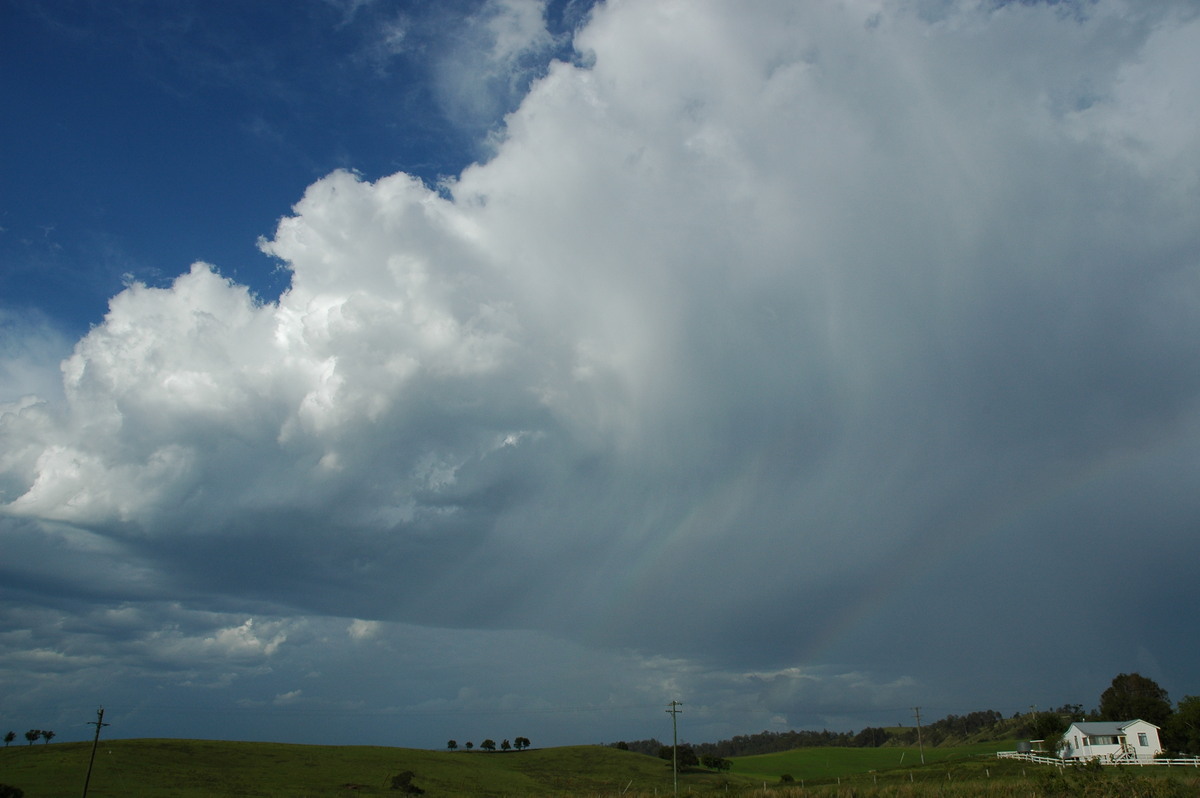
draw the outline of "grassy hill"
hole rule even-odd
[[[216,798],[220,796],[259,796],[267,798],[293,798],[327,796],[402,795],[389,787],[392,775],[412,770],[412,782],[430,796],[518,796],[648,794],[670,795],[673,786],[669,764],[639,754],[598,746],[580,746],[501,753],[429,751],[381,747],[296,745],[194,740],[142,739],[103,742],[97,752],[88,798]],[[0,748],[0,782],[23,789],[27,798],[57,798],[81,794],[91,748],[90,742]],[[680,774],[681,794],[715,792],[749,783],[746,777],[698,771]]]
[[[381,747],[296,745],[216,741],[147,739],[104,741],[98,750],[88,798],[223,798],[230,795],[281,798],[405,795],[390,788],[392,776],[411,770],[413,783],[428,796],[494,797],[507,796],[618,796],[642,798],[672,795],[671,767],[658,759],[609,747],[581,746],[502,753],[428,751]],[[1085,795],[1097,798],[1132,796],[1167,798],[1200,794],[1200,775],[1187,768],[1110,768],[1061,774],[1057,768],[994,758],[995,742],[970,746],[925,748],[925,767],[916,748],[812,748],[732,759],[732,772],[721,774],[697,770],[680,774],[680,795],[772,795],[778,798],[845,798],[916,798],[935,795],[947,798],[1036,798],[1040,796]],[[64,743],[0,748],[0,783],[22,788],[25,798],[58,798],[81,795],[91,743]]]
[[[785,752],[732,758],[732,773],[777,783],[783,774],[792,775],[798,783],[802,778],[806,782],[833,779],[878,771],[920,768],[921,752],[919,748],[895,747],[867,748],[822,747],[799,749]],[[953,747],[925,748],[924,756],[927,765],[963,761],[975,758],[993,758],[997,750],[1015,750],[1016,741],[1006,743],[987,742]]]

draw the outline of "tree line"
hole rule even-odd
[[[768,731],[738,736],[713,743],[687,743],[689,756],[722,758],[772,753],[808,747],[873,747],[918,745],[918,735],[925,745],[1008,739],[1057,741],[1073,722],[1145,720],[1159,727],[1162,744],[1169,751],[1200,756],[1200,696],[1186,696],[1173,706],[1166,691],[1152,680],[1137,673],[1118,675],[1101,695],[1098,707],[1086,712],[1081,704],[1065,704],[1060,707],[1005,716],[994,710],[983,710],[960,715],[952,714],[920,727],[866,727],[859,731]],[[613,743],[615,747],[653,756],[671,748],[655,738]]]
[[[43,739],[46,745],[56,736],[55,732],[50,730],[30,729],[24,733],[24,736],[30,746],[39,739]],[[15,740],[17,735],[14,731],[8,731],[3,738],[6,748]]]
[[[508,751],[514,748],[519,751],[529,747],[531,743],[529,739],[525,737],[515,737],[511,743],[508,739],[504,739],[499,746],[502,751]],[[482,750],[491,752],[496,750],[497,746],[494,740],[489,738],[482,741],[478,747]],[[448,741],[446,746],[448,750],[454,751],[460,747],[456,740],[452,739]],[[474,748],[474,743],[470,741],[465,743],[464,748],[469,751]]]

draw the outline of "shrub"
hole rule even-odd
[[[400,791],[406,794],[418,795],[424,793],[424,790],[411,782],[415,777],[414,771],[404,771],[392,777],[390,785],[391,789]]]
[[[1035,781],[1040,789],[1042,795],[1050,796],[1070,794],[1072,791],[1064,776],[1058,769],[1052,769],[1041,773]]]

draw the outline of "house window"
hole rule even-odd
[[[1138,737],[1139,745],[1143,747],[1147,747],[1149,746],[1147,734],[1145,733],[1138,733]]]

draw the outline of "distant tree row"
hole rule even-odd
[[[1104,721],[1145,720],[1159,727],[1164,747],[1171,751],[1200,755],[1200,696],[1185,696],[1173,708],[1166,691],[1152,680],[1137,673],[1123,674],[1114,678],[1111,686],[1101,694],[1098,708],[1087,712],[1078,704],[1068,704],[1040,712],[1018,713],[1007,719],[998,711],[986,710],[945,717],[921,727],[921,739],[926,745],[973,740],[979,741],[1019,738],[1051,741],[1061,737],[1072,721]],[[706,756],[719,758],[771,753],[810,747],[877,747],[889,745],[917,745],[919,732],[915,726],[898,728],[867,727],[857,732],[808,731],[764,732],[738,736],[714,743],[686,744],[679,747],[699,759]],[[617,742],[612,747],[660,757],[665,747],[669,757],[670,748],[655,738],[644,740]]]
[[[519,751],[529,747],[531,743],[529,739],[525,737],[515,737],[511,743],[508,739],[504,739],[499,746],[502,751],[508,751],[514,748]],[[497,745],[494,740],[486,739],[479,746],[481,750],[490,751],[496,751]],[[456,740],[452,739],[447,742],[446,748],[452,751],[457,750],[459,746]],[[471,750],[475,747],[473,742],[469,741],[463,746],[467,750]]]
[[[730,770],[732,763],[727,759],[709,754],[699,755],[694,747],[689,744],[678,745],[675,749],[667,745],[661,745],[657,753],[658,757],[669,762],[674,761],[680,770],[699,766],[720,772]]]
[[[56,732],[49,730],[31,729],[23,734],[30,746],[39,739],[43,739],[47,745],[56,735]],[[13,731],[9,731],[3,737],[6,749],[16,738],[16,733]]]
[[[719,742],[687,744],[697,757],[711,756],[720,758],[761,754],[811,747],[878,747],[894,741],[894,731],[867,727],[860,732],[804,731],[790,731],[782,732],[764,731],[756,734],[740,735]],[[624,741],[614,743],[612,747],[658,757],[665,744],[654,738],[646,740]],[[665,746],[666,750],[670,752],[670,746]]]

